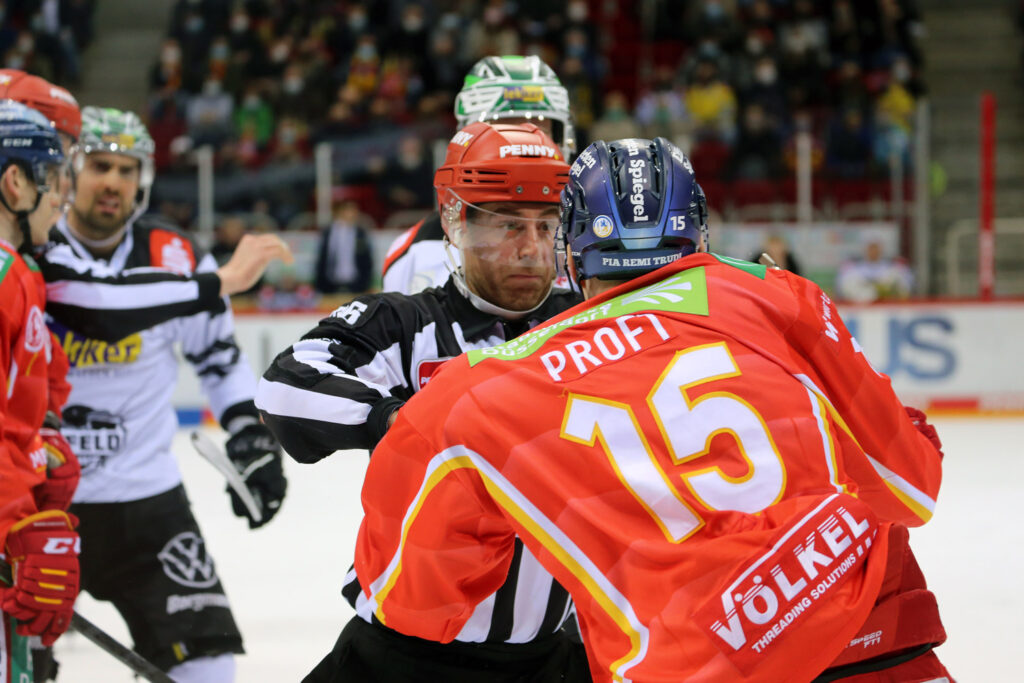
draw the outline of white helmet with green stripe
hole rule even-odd
[[[136,159],[140,162],[139,187],[133,219],[144,213],[147,207],[155,173],[153,157],[155,149],[155,144],[146,127],[136,113],[116,109],[87,106],[82,109],[82,130],[75,150],[74,167],[76,172],[84,168],[84,157],[90,154],[103,152],[125,155]]]
[[[550,120],[552,124],[551,138],[562,147],[567,159],[575,152],[575,134],[570,115],[568,94],[553,70],[537,56],[486,56],[475,64],[465,78],[464,84],[455,101],[455,114],[460,128],[476,121],[493,121],[511,118],[524,119],[535,123]]]

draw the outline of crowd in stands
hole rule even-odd
[[[80,52],[93,40],[93,17],[96,0],[1,0],[0,8],[0,68],[24,70],[66,87],[74,87],[79,81],[81,74]]]
[[[434,142],[444,142],[454,130],[453,101],[471,64],[489,54],[536,54],[555,69],[569,93],[580,149],[594,139],[667,136],[689,152],[713,209],[739,220],[738,205],[795,204],[796,136],[810,133],[815,203],[866,200],[888,194],[890,165],[897,159],[909,179],[914,108],[922,93],[921,19],[914,0],[651,0],[633,3],[598,0],[353,0],[176,0],[165,38],[152,55],[146,120],[156,143],[157,179],[152,207],[186,227],[196,224],[195,150],[206,145],[214,149],[217,215],[236,215],[242,229],[319,228],[325,244],[338,244],[340,232],[312,220],[315,172],[312,157],[319,142],[331,142],[335,205],[354,201],[360,213],[360,231],[386,224],[400,228],[404,217],[433,206]],[[79,81],[81,49],[91,40],[94,0],[12,0],[0,3],[0,51],[5,67],[23,68],[69,86]],[[353,265],[320,258],[320,278],[350,271]],[[231,222],[218,228],[230,244]]]
[[[149,123],[157,143],[158,197],[168,201],[162,208],[186,224],[192,219],[180,197],[194,191],[194,182],[172,184],[171,178],[195,173],[187,152],[206,143],[216,147],[219,211],[266,211],[281,228],[311,206],[312,176],[308,162],[317,142],[332,141],[336,185],[363,188],[350,195],[380,224],[394,211],[430,207],[432,151],[426,141],[446,138],[454,128],[452,102],[470,65],[486,54],[535,53],[554,67],[568,90],[582,146],[590,139],[666,135],[688,150],[717,209],[725,199],[793,199],[796,132],[810,131],[815,177],[862,194],[872,191],[864,182],[885,177],[894,155],[907,167],[916,98],[922,94],[919,14],[913,0],[707,0],[610,3],[593,0],[490,0],[480,3],[457,0],[362,2],[179,0],[150,74]],[[245,170],[248,182],[230,183]]]

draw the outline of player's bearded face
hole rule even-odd
[[[135,208],[135,200],[139,185],[140,161],[127,155],[103,152],[86,155],[83,167],[76,174],[75,180],[73,210],[88,227],[99,234],[111,234],[122,227]]]
[[[472,292],[495,304],[510,310],[528,310],[541,303],[549,291],[554,277],[554,237],[559,221],[559,208],[557,203],[498,202],[467,209],[466,223],[459,241],[466,282]]]

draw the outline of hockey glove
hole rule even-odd
[[[268,522],[279,510],[286,491],[286,481],[283,471],[280,446],[268,428],[264,425],[257,423],[247,425],[232,435],[227,441],[225,446],[227,454],[259,506],[262,514],[262,519],[258,522],[253,519],[239,496],[229,486],[226,490],[230,493],[234,514],[248,518],[250,529],[257,528]]]
[[[47,479],[34,488],[33,492],[38,510],[67,510],[80,479],[81,471],[79,461],[58,428],[44,427],[38,430],[47,459]]]
[[[15,523],[8,532],[6,546],[8,561],[12,564],[13,584],[2,592],[2,611],[20,620],[16,631],[22,635],[38,635],[45,646],[51,645],[70,626],[74,602],[79,591],[79,568],[78,557],[80,546],[79,535],[73,530],[77,520],[63,511],[51,510],[34,514]]]
[[[920,410],[909,406],[905,406],[905,410],[915,427],[929,440],[939,453],[941,459],[944,455],[942,449],[942,444],[934,427],[927,422],[927,416]]]

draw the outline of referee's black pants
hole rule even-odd
[[[331,652],[303,679],[302,683],[486,683],[590,683],[591,679],[584,648],[563,630],[553,635],[524,644],[455,642],[444,644],[404,635],[376,623],[372,624],[354,616],[343,630]]]

